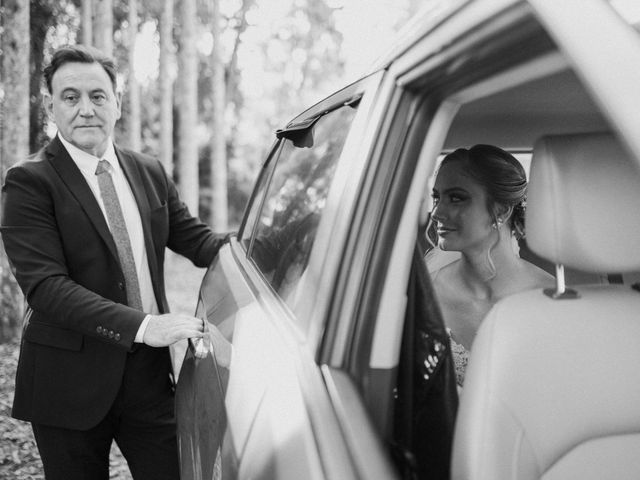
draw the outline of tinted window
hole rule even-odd
[[[321,116],[311,127],[287,135],[282,146],[257,222],[254,241],[250,255],[276,292],[291,305],[296,287],[306,267],[338,159],[342,150],[349,128],[356,110],[348,105]]]

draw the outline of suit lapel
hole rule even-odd
[[[148,197],[142,177],[139,169],[139,165],[131,153],[122,151],[116,147],[115,151],[122,169],[128,181],[131,188],[138,207],[142,224],[144,236],[144,240],[150,272],[154,285],[158,280],[158,266],[156,261],[155,250],[153,243],[153,233],[151,228],[150,207]]]
[[[56,136],[45,149],[45,153],[50,161],[51,164],[89,218],[99,234],[104,241],[113,257],[118,261],[118,256],[116,247],[101,209],[94,195],[81,172],[60,141]]]

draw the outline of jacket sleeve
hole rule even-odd
[[[114,281],[102,280],[105,292],[94,286],[83,285],[74,279],[75,273],[69,264],[63,243],[63,235],[59,228],[56,209],[63,208],[53,200],[53,186],[23,166],[16,166],[7,171],[2,198],[2,223],[1,230],[4,246],[15,276],[33,313],[29,321],[44,323],[50,326],[82,333],[130,349],[138,327],[144,318],[145,314],[108,298],[106,290],[113,287]],[[107,264],[103,257],[103,263],[96,263],[95,269],[83,277],[117,278],[114,272],[100,270],[118,267]],[[91,248],[98,249],[103,247],[87,245],[87,255],[93,255]],[[103,333],[105,329],[117,333],[117,339]],[[81,231],[66,233],[73,235],[82,235]]]

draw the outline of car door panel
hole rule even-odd
[[[227,414],[224,402],[226,395],[231,360],[233,352],[231,343],[237,312],[245,299],[237,300],[230,287],[233,282],[225,281],[227,277],[222,266],[229,255],[229,247],[225,246],[210,267],[203,280],[203,284],[213,295],[199,299],[195,316],[213,322],[207,326],[211,333],[206,342],[190,342],[179,374],[176,395],[176,411],[178,422],[178,436],[181,461],[182,478],[188,478],[196,480],[212,478],[213,470],[221,468],[221,458],[218,449],[228,453],[224,463],[227,470],[237,469],[236,448],[223,448],[225,436],[231,441],[231,437],[226,434],[227,426]]]
[[[251,283],[260,276],[254,271],[247,272],[252,266],[246,258],[238,258],[232,250],[243,251],[234,239],[232,245],[224,247],[202,281],[209,294],[200,299],[198,314],[206,317],[211,334],[204,353],[199,353],[195,342],[191,342],[180,373],[176,399],[179,423],[178,427],[183,479],[236,478],[326,478],[325,471],[339,471],[340,478],[353,478],[348,456],[336,454],[335,449],[345,452],[339,428],[317,367],[300,336],[291,330],[293,326],[290,321],[278,318],[277,313],[282,307],[265,305],[275,299],[271,293]],[[331,451],[334,455],[332,459],[317,453]],[[322,465],[328,461],[337,462],[337,466]],[[308,411],[310,401],[314,402],[313,413]],[[323,405],[320,411],[315,403]]]
[[[364,406],[361,396],[352,380],[345,371],[324,365],[321,370],[330,396],[340,422],[345,440],[359,477],[370,479],[376,478],[383,479],[393,479],[398,478],[397,474],[389,460],[389,456],[376,431]]]
[[[197,480],[214,478],[214,470],[221,468],[221,458],[219,450],[223,446],[227,422],[222,384],[216,368],[214,357],[210,352],[205,358],[197,358],[194,348],[191,344],[187,350],[180,374],[179,385],[176,396],[176,412],[178,420],[178,435],[181,460],[181,477]],[[227,449],[226,470],[237,467],[237,459],[231,450]]]

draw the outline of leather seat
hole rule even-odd
[[[612,134],[585,134],[541,138],[534,147],[526,218],[528,243],[534,253],[558,265],[558,286],[550,291],[534,290],[517,294],[499,301],[484,319],[473,346],[454,434],[452,473],[454,479],[500,480],[505,479],[640,479],[640,292],[629,285],[596,284],[566,289],[563,284],[562,265],[588,272],[630,272],[640,270],[640,169]]]

